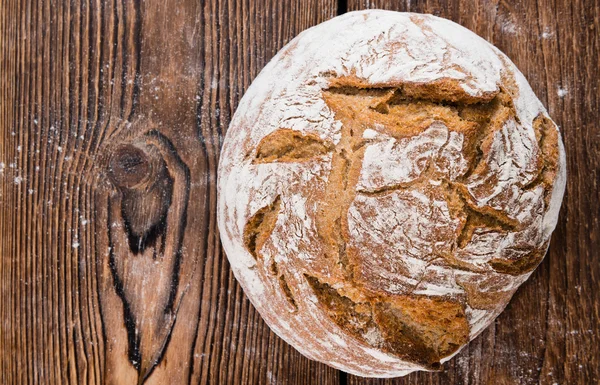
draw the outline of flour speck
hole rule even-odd
[[[568,93],[568,89],[565,87],[559,87],[561,86],[557,87],[557,94],[559,98],[564,98]]]
[[[518,29],[516,25],[511,21],[505,21],[502,25],[502,32],[513,35],[517,33],[518,31]]]
[[[550,39],[554,37],[555,33],[550,30],[551,29],[546,28],[541,35],[541,38],[544,39]]]

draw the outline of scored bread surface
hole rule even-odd
[[[558,130],[520,72],[505,55],[477,35],[452,22],[434,16],[384,11],[351,12],[305,31],[283,48],[256,78],[241,101],[228,130],[220,159],[218,187],[218,219],[222,242],[236,278],[271,329],[306,356],[354,374],[377,377],[401,376],[416,370],[436,370],[494,320],[544,256],[557,219],[565,183],[565,155]]]

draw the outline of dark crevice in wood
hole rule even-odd
[[[200,152],[203,157],[203,161],[209,164],[210,160],[208,155],[207,140],[204,134],[205,125],[203,123],[203,106],[204,76],[198,77],[198,83],[195,88],[196,97],[195,116],[195,127],[194,132],[200,147]],[[200,261],[202,271],[199,277],[205,277],[206,267],[207,260],[211,257],[208,252],[209,242],[211,231],[209,224],[212,213],[210,201],[212,192],[205,194],[205,209],[203,213],[204,218],[203,222],[205,225],[201,227],[201,237],[206,248],[202,255],[207,259]],[[188,373],[187,384],[193,384],[192,380],[195,373],[196,351],[198,340],[200,336],[201,320],[200,315],[202,315],[204,302],[200,301],[198,312],[198,319],[194,321],[195,325],[194,331],[192,335],[193,339],[189,353],[189,358],[190,367]],[[211,175],[211,170],[206,170],[201,181],[207,186],[211,186],[214,175]],[[201,20],[200,25],[204,25],[205,12],[201,12],[198,16]],[[204,66],[202,60],[199,64],[199,72],[203,73]],[[200,299],[204,294],[204,287],[202,287],[199,293]],[[219,151],[223,143],[219,143]],[[212,135],[208,140],[213,141]]]
[[[91,249],[94,257],[95,267],[90,268],[94,273],[95,288],[97,293],[101,293],[101,280],[102,256],[100,255],[96,237],[91,237],[92,241]],[[110,208],[107,209],[108,215],[105,225],[100,221],[96,209],[90,210],[90,218],[89,222],[91,231],[91,234],[96,234],[106,226],[108,229],[107,238],[110,239],[110,226],[111,222],[110,213]],[[103,318],[99,316],[100,320],[100,328],[102,341],[108,341],[107,327]],[[100,370],[102,377],[106,377],[106,369],[107,353],[108,349],[105,348],[101,353],[103,358]],[[98,314],[103,315],[108,310],[104,308],[103,301],[96,297],[95,303],[98,307]],[[94,194],[90,194],[91,201],[90,206],[95,208],[97,196]],[[111,271],[111,278],[113,275],[113,268],[110,267],[111,262],[109,254],[109,267]],[[109,207],[111,202],[108,198],[108,205]],[[100,350],[100,344],[96,345]],[[114,268],[114,257],[113,259],[113,266]]]
[[[337,14],[338,16],[346,13],[347,11],[348,13],[348,0],[338,0],[337,5]]]
[[[164,253],[165,242],[164,241],[164,237],[168,230],[168,227],[166,213],[171,203],[171,194],[170,190],[165,196],[165,200],[162,213],[157,222],[153,223],[148,229],[141,233],[137,233],[134,229],[131,217],[127,211],[128,206],[133,206],[133,202],[128,204],[129,200],[126,194],[124,197],[121,212],[123,218],[125,230],[127,234],[129,247],[133,254],[138,254],[143,253],[148,247],[158,247],[160,254]],[[157,244],[158,239],[161,239],[161,242]],[[156,260],[156,250],[154,254]],[[135,200],[135,195],[132,199]]]
[[[123,17],[122,20],[124,32],[124,38],[122,42],[121,49],[122,50],[121,55],[122,60],[121,65],[121,94],[120,107],[121,115],[125,121],[129,116],[124,116],[127,101],[128,75],[128,67],[132,65],[130,62],[135,51],[135,47],[130,47],[127,35],[131,26],[128,25],[130,22],[129,18]],[[124,15],[127,9],[127,0],[120,0],[120,7]],[[128,52],[128,47],[132,50]]]
[[[129,116],[128,121],[132,122],[139,100],[141,81],[141,55],[142,43],[141,36],[142,22],[141,1],[133,1],[135,15],[134,16],[134,46],[133,50],[135,53],[135,73],[133,81],[132,104],[132,109]],[[124,3],[128,1],[124,0]]]
[[[187,224],[188,209],[191,178],[190,171],[188,167],[178,154],[176,148],[168,138],[157,131],[150,131],[147,136],[157,139],[171,155],[177,163],[178,168],[183,171],[183,188],[181,199],[182,204],[181,215],[177,218],[178,222],[175,224],[179,230],[177,240],[176,238],[174,274],[168,301],[165,309],[165,313],[174,311],[173,307],[176,294],[179,283],[183,241]],[[164,254],[164,246],[160,251]],[[165,353],[163,349],[161,356]],[[157,364],[161,361],[158,359]],[[167,226],[165,223],[165,230]]]
[[[347,12],[348,12],[348,0],[338,0],[338,4],[337,13],[338,16],[342,15]]]
[[[140,84],[141,46],[141,22],[140,1],[129,2],[125,0],[121,0],[121,6],[124,13],[126,13],[129,4],[133,7],[133,17],[123,17],[124,40],[122,46],[121,99],[120,103],[121,111],[121,116],[128,121],[132,121],[139,98]],[[129,76],[132,76],[133,85],[130,99],[132,103],[128,116],[124,116],[128,93],[126,91],[128,87]],[[129,34],[133,35],[133,46],[129,47]],[[128,74],[131,68],[133,69],[133,74]]]
[[[116,292],[123,303],[124,314],[128,337],[129,359],[138,372],[141,382],[150,375],[165,353],[177,315],[176,301],[180,290],[180,282],[183,238],[187,223],[187,209],[191,179],[189,168],[178,155],[175,147],[169,139],[157,131],[151,131],[145,135],[145,150],[129,145],[117,150],[110,163],[109,175],[121,197],[119,210],[113,211],[113,202],[109,204],[108,232],[109,242],[109,266]],[[136,306],[132,306],[131,301],[137,300],[126,287],[118,269],[118,259],[127,258],[129,255],[114,255],[118,240],[112,227],[117,219],[111,217],[113,212],[118,212],[123,225],[124,232],[131,255],[142,258],[147,249],[152,248],[151,254],[146,256],[162,262],[171,260],[170,281],[167,287],[156,287],[165,293],[165,301],[158,304],[167,323],[161,327],[170,328],[168,333],[164,334],[147,328],[140,328]],[[148,352],[152,357],[143,357],[140,348],[140,342],[143,334],[156,333],[162,339],[156,341],[156,350]],[[167,244],[169,244],[172,255],[165,255]],[[131,277],[127,279],[146,279],[142,276],[135,278]],[[151,359],[150,365],[143,364]]]
[[[340,371],[339,374],[339,384],[342,385],[347,385],[348,383],[348,375],[346,372]]]
[[[170,175],[163,160],[157,157],[156,151],[147,154],[138,147],[127,145],[117,149],[111,159],[109,166],[109,176],[123,196],[121,210],[130,249],[134,255],[142,253],[149,247],[154,247],[158,246],[162,255],[165,245],[164,239],[168,228],[167,214],[173,200],[173,179]],[[163,240],[157,245],[159,239]]]
[[[116,262],[113,245],[109,245],[109,266],[114,284],[115,291],[121,300],[123,305],[124,321],[128,338],[128,358],[136,370],[140,370],[141,358],[141,354],[139,347],[140,339],[136,331],[136,324],[134,316],[128,301],[125,295],[123,283],[117,271]],[[112,239],[112,224],[115,218],[112,218],[111,209],[113,203],[111,198],[108,199],[107,221],[106,228],[108,236],[108,239]]]

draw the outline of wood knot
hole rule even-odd
[[[132,188],[141,184],[147,181],[152,173],[152,167],[150,158],[143,150],[133,145],[123,145],[117,148],[110,158],[108,169],[109,176],[112,181],[117,187],[128,188]]]
[[[194,258],[184,252],[183,246],[187,223],[187,214],[191,185],[190,169],[177,152],[177,147],[164,135],[154,130],[135,138],[133,142],[121,143],[105,155],[105,174],[110,183],[106,222],[106,230],[108,234],[108,256],[107,265],[115,292],[122,302],[123,322],[127,330],[128,356],[130,362],[138,371],[140,379],[145,379],[160,362],[167,347],[182,298],[193,274]],[[111,318],[115,314],[109,309]]]
[[[134,143],[122,144],[111,153],[108,162],[108,177],[121,195],[121,210],[120,215],[125,223],[125,230],[129,238],[129,245],[133,253],[137,254],[144,251],[147,247],[156,243],[157,239],[161,237],[166,228],[166,216],[173,199],[173,177],[169,172],[163,153],[156,144],[149,140],[141,141]]]

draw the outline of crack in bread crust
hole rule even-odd
[[[468,341],[468,324],[463,307],[460,303],[436,298],[400,296],[389,299],[373,297],[358,303],[347,296],[341,294],[331,286],[312,276],[304,275],[307,281],[330,317],[342,328],[350,333],[356,338],[382,350],[396,355],[407,361],[416,362],[431,370],[440,369],[440,359],[452,353]]]
[[[222,243],[236,278],[270,328],[306,356],[352,374],[371,377],[398,377],[417,370],[434,369],[452,356],[455,345],[474,338],[495,319],[541,257],[556,223],[565,185],[565,155],[559,133],[522,74],[508,58],[484,40],[455,23],[432,16],[371,10],[349,13],[303,32],[278,53],[257,77],[242,98],[224,138],[218,169],[218,222]],[[260,208],[270,205],[278,195],[281,201],[275,227],[256,231],[246,227]],[[343,122],[330,103],[337,97],[339,108],[351,103],[354,114]],[[294,308],[279,277],[283,276],[298,308]],[[328,298],[312,288],[326,285],[332,290]],[[447,323],[427,320],[441,310]],[[312,286],[305,274],[317,280]],[[410,313],[420,307],[425,314]],[[259,234],[269,235],[263,244]]]
[[[530,190],[540,185],[544,185],[544,201],[548,206],[550,199],[551,186],[553,185],[558,169],[558,148],[559,134],[554,123],[544,115],[540,114],[533,120],[533,126],[538,142],[538,147],[543,155],[539,159],[540,166],[538,176],[528,184],[523,187],[524,190]]]
[[[274,229],[280,209],[281,200],[279,195],[271,204],[270,204],[258,210],[247,222],[244,231],[244,242],[248,250],[253,257],[258,260],[260,256],[259,252],[266,241],[267,241]]]
[[[452,129],[475,136],[480,124],[475,119],[469,120],[461,118],[462,106],[466,114],[474,115],[480,110],[488,109],[488,104],[494,102],[499,105],[496,97],[490,101],[471,101],[470,105],[461,105],[456,100],[444,101],[444,95],[433,95],[433,101],[426,99],[427,92],[438,88],[421,89],[417,86],[410,84],[411,93],[405,94],[402,88],[384,88],[378,89],[341,86],[323,91],[323,98],[338,120],[342,122],[341,139],[334,149],[332,165],[324,200],[320,205],[317,227],[320,237],[328,247],[326,254],[330,257],[337,255],[347,285],[354,286],[368,294],[354,278],[360,268],[360,258],[355,251],[348,255],[347,244],[349,240],[348,211],[355,198],[364,154],[364,147],[356,144],[361,142],[365,130],[377,122],[381,131],[395,138],[409,137],[418,135],[435,122],[440,121]],[[446,330],[434,323],[423,323],[420,328],[410,328],[402,317],[407,308],[397,307],[403,302],[397,298],[397,304],[383,304],[376,296],[365,302],[373,309],[365,330],[354,330],[353,334],[357,337],[372,343],[365,335],[379,335],[383,342],[378,347],[386,351],[396,354],[409,361],[416,362],[431,369],[438,367],[441,358],[454,352],[468,340],[469,328],[464,311],[464,306],[454,300],[436,299],[430,313],[451,304],[460,320],[454,330]],[[341,327],[348,329],[348,322],[339,309],[325,306],[330,316]],[[435,347],[435,339],[425,339],[425,335],[438,335],[451,340],[444,348]],[[421,305],[433,300],[426,296],[404,296],[404,301],[419,301]],[[375,191],[361,191],[357,193],[377,194],[387,193],[403,186],[399,185]],[[311,285],[316,292],[322,287],[312,281]],[[430,161],[422,174],[426,174],[432,169]],[[399,333],[390,329],[404,325]],[[330,299],[334,297],[330,287],[327,292]],[[418,101],[411,100],[411,95],[419,95]],[[346,303],[352,299],[345,297],[345,301],[337,301]],[[405,185],[411,187],[414,181]]]
[[[305,134],[289,129],[280,129],[262,139],[257,148],[255,157],[253,163],[290,162],[302,162],[325,154],[329,151],[330,146],[322,141],[316,135]]]
[[[364,260],[359,249],[352,245],[348,219],[350,209],[359,195],[374,199],[400,191],[433,191],[447,205],[450,218],[457,221],[450,250],[433,255],[426,268],[440,263],[466,272],[481,273],[481,268],[472,266],[456,258],[455,251],[466,247],[479,230],[507,233],[518,231],[522,224],[502,210],[476,204],[467,186],[470,179],[486,170],[485,155],[490,149],[497,134],[508,121],[516,116],[511,97],[503,90],[478,98],[456,92],[455,83],[413,84],[379,88],[365,85],[355,78],[332,79],[332,86],[322,92],[323,99],[341,123],[341,137],[335,145],[325,142],[315,135],[301,133],[290,129],[280,129],[263,138],[257,147],[253,163],[304,162],[331,153],[331,167],[322,197],[317,204],[316,230],[323,247],[325,257],[336,265],[345,281],[341,291],[326,283],[326,278],[314,273],[303,275],[328,316],[340,327],[367,344],[432,370],[440,367],[440,360],[453,353],[468,341],[470,329],[465,307],[486,308],[509,299],[513,291],[493,291],[483,296],[477,291],[478,285],[465,281],[456,281],[465,294],[447,298],[414,294],[425,277],[421,278],[404,293],[387,296],[367,285],[369,277],[364,276]],[[441,124],[447,132],[445,142],[429,156],[424,164],[417,167],[407,181],[374,188],[359,187],[366,148],[374,142],[363,137],[368,128],[403,144],[436,125]],[[543,184],[546,202],[556,173],[557,141],[555,130],[549,129],[551,122],[542,116],[533,123],[542,156],[553,158],[539,161],[538,176],[523,188],[530,189]],[[261,248],[273,230],[280,202],[278,197],[272,204],[260,210],[248,221],[244,235],[247,248],[256,259]],[[462,135],[464,143],[461,153],[466,162],[465,167],[450,180],[440,170],[441,155],[450,140],[450,132]],[[490,260],[489,267],[502,274],[519,275],[534,268],[544,255],[543,246],[516,260],[497,258]],[[272,262],[270,268],[287,300],[298,311],[298,306],[288,282],[276,263]],[[398,273],[408,276],[410,272],[400,264],[396,266]],[[439,188],[431,190],[431,180],[439,180]]]

